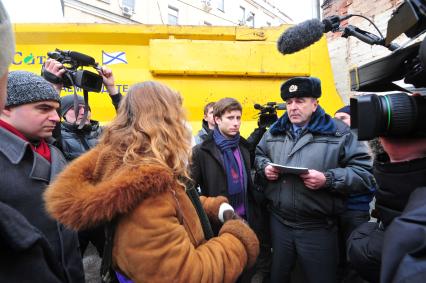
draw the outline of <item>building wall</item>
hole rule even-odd
[[[178,16],[177,25],[212,25],[227,26],[242,25],[253,26],[253,21],[247,21],[250,12],[254,14],[254,27],[269,26],[267,25],[275,26],[291,22],[290,18],[272,4],[267,1],[261,0],[187,0],[129,1],[134,3],[133,10],[129,13],[124,11],[123,3],[128,2],[125,0],[120,0],[116,1],[108,0],[64,0],[64,14],[66,21],[71,22],[86,22],[84,23],[97,22],[102,23],[107,22],[130,23],[157,24],[172,24],[169,20],[169,13]],[[244,21],[243,19],[241,6],[245,9]]]
[[[354,93],[350,91],[349,69],[354,66],[361,65],[389,54],[391,53],[386,48],[379,46],[371,46],[358,40],[358,39],[351,37],[347,39],[340,37],[341,33],[328,33],[327,36],[328,45],[334,76],[336,87],[344,102],[348,104],[350,95]],[[347,14],[361,14],[371,19],[378,27],[384,36],[386,36],[386,31],[387,23],[392,13],[404,0],[373,0],[369,1],[359,0],[325,0],[322,6],[324,18],[333,15],[343,16]],[[372,33],[377,34],[377,32],[369,22],[359,17],[352,17],[340,26],[350,24]],[[397,39],[403,41],[404,37]]]

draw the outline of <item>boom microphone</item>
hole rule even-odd
[[[347,19],[353,15],[349,14],[343,17],[337,16],[332,16],[324,19],[322,22],[317,19],[308,20],[289,28],[282,34],[278,40],[277,45],[278,51],[285,55],[294,53],[308,47],[316,42],[321,39],[322,35],[330,31],[337,31],[340,25],[340,22]]]
[[[93,57],[86,55],[85,54],[73,51],[63,51],[64,55],[67,56],[76,61],[82,66],[95,66],[96,64],[95,60]]]
[[[285,55],[286,54],[291,54],[301,50],[313,44],[322,38],[325,28],[323,23],[317,19],[311,19],[313,20],[308,20],[287,29],[279,38],[277,44],[278,51]]]

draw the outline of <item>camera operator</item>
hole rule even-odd
[[[381,282],[423,282],[426,275],[426,262],[425,258],[426,254],[426,186],[426,138],[408,139],[381,138],[381,141],[390,158],[390,162],[378,164],[376,171],[379,172],[378,182],[386,187],[382,188],[392,187],[394,192],[399,195],[404,194],[399,202],[407,201],[401,215],[396,217],[385,231],[382,255],[381,278]],[[391,204],[391,199],[387,198],[388,203]],[[397,204],[399,200],[392,200]],[[387,202],[382,202],[384,206]],[[398,191],[406,191],[405,193]]]
[[[73,107],[74,105],[74,95],[68,95],[61,98],[61,107],[60,112],[62,118],[64,119],[61,124],[61,131],[60,144],[64,155],[68,161],[70,161],[78,157],[96,145],[99,137],[102,131],[98,121],[89,119],[91,114],[90,107],[84,127],[79,130],[78,126],[84,116],[84,102],[83,97],[78,96],[78,111],[76,114]],[[107,90],[110,96],[115,109],[117,109],[121,100],[122,96],[117,90],[115,84],[115,80],[112,71],[106,67],[102,67],[98,73],[103,77],[103,83]],[[58,77],[62,78],[66,70],[60,62],[50,58],[46,60],[45,66],[45,70],[53,74]],[[62,84],[53,84],[56,90],[60,92],[62,88]]]
[[[424,189],[426,182],[426,138],[421,136],[414,137],[409,135],[401,137],[392,136],[386,137],[379,137],[386,154],[377,155],[374,165],[374,174],[378,186],[376,194],[375,212],[376,212],[379,223],[366,223],[359,226],[350,236],[348,240],[348,256],[349,260],[361,276],[370,282],[423,282],[425,278],[415,278],[416,272],[421,272],[418,264],[415,268],[416,257],[425,256],[426,252],[420,248],[412,258],[412,253],[423,245],[426,240],[421,232],[426,230],[426,207],[423,206],[426,200]],[[407,264],[411,265],[407,270]]]

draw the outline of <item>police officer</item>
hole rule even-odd
[[[284,82],[281,87],[281,96],[287,106],[287,111],[265,134],[256,149],[255,167],[258,174],[267,180],[264,189],[271,213],[270,220],[273,254],[271,276],[271,282],[288,282],[297,257],[307,278],[307,282],[335,282],[338,257],[336,218],[345,208],[346,197],[349,193],[366,192],[372,187],[372,161],[365,144],[359,143],[347,125],[330,117],[320,106],[318,99],[321,95],[321,82],[317,77],[297,77]],[[309,168],[307,172],[300,174],[283,173],[278,169],[269,164],[270,162],[288,166]]]

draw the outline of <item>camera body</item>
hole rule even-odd
[[[268,127],[271,125],[278,119],[277,110],[285,110],[287,106],[283,103],[278,104],[275,102],[267,102],[267,104],[263,105],[258,104],[254,104],[254,109],[259,110],[258,117],[258,126],[264,128]]]
[[[63,65],[66,70],[62,78],[60,78],[42,69],[42,76],[51,83],[62,83],[64,87],[71,88],[73,85],[89,92],[101,92],[103,80],[101,76],[97,74],[80,68],[84,66],[89,66],[97,69],[98,65],[92,57],[78,52],[70,51],[64,51],[57,49],[55,51],[47,53],[48,57],[54,59],[63,64]]]
[[[369,94],[350,99],[352,128],[358,129],[358,140],[368,140],[380,136],[412,138],[419,137],[426,137],[426,96],[409,96],[407,92],[422,93],[421,88],[426,87],[426,38],[421,41],[402,48],[397,49],[387,56],[350,70],[351,90],[362,92],[382,92],[397,91],[397,93],[383,95]],[[426,2],[418,0],[405,0],[397,9],[388,22],[387,35],[385,43],[389,45],[393,39],[404,33],[411,38],[417,37],[426,30]],[[409,91],[393,83],[403,79],[406,84],[414,85],[414,90]]]

